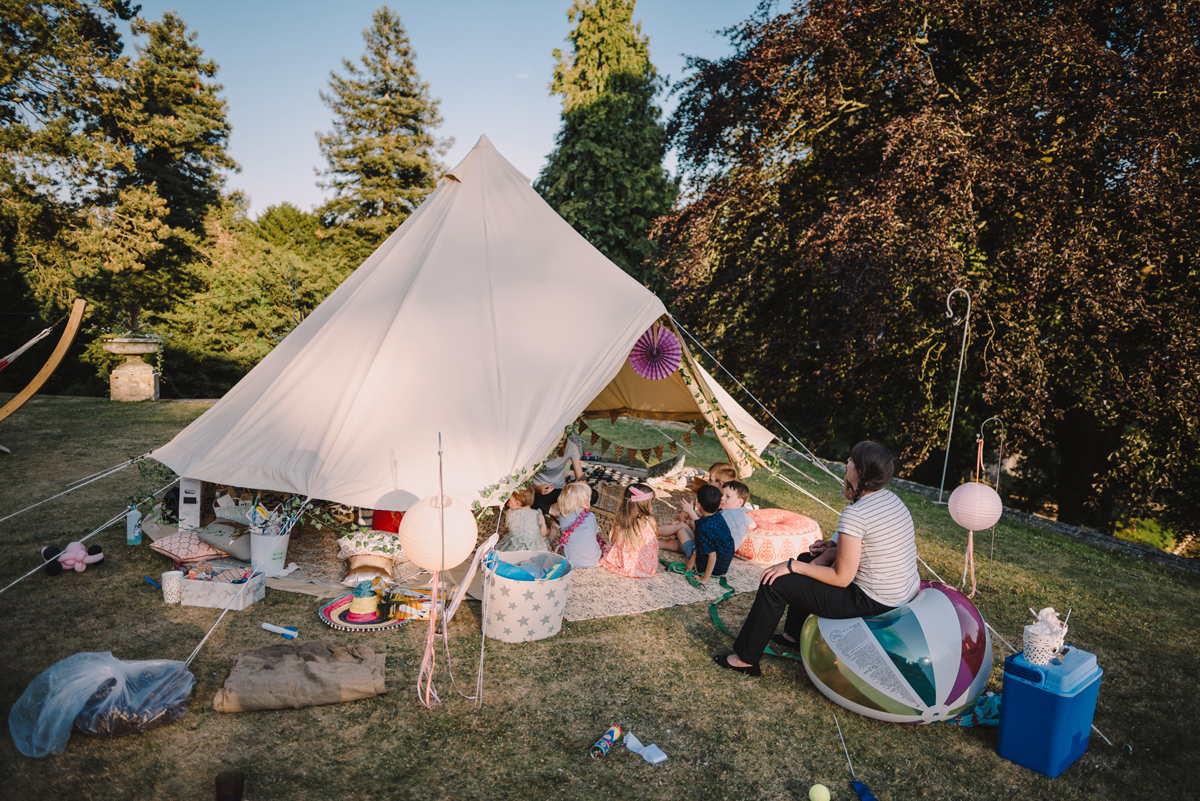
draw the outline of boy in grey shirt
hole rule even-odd
[[[724,518],[730,530],[734,543],[735,552],[740,549],[747,532],[757,528],[757,524],[744,507],[750,496],[749,488],[742,482],[734,480],[725,482],[722,491],[721,514]]]

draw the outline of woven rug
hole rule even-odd
[[[603,568],[573,570],[564,616],[566,620],[574,621],[633,614],[700,602],[712,602],[726,592],[714,578],[702,588],[693,587],[682,574],[667,573],[660,567],[660,571],[650,578],[629,578],[615,574]],[[739,593],[756,591],[764,569],[735,557],[725,579]],[[671,561],[683,562],[682,554],[663,553]]]
[[[603,568],[574,570],[564,615],[565,619],[575,621],[640,613],[675,606],[716,600],[726,592],[715,579],[702,588],[693,587],[682,574],[667,573],[662,569],[651,578],[630,578],[617,575]],[[604,483],[596,487],[600,496],[592,508],[605,540],[609,541],[615,514],[625,485]],[[673,522],[681,509],[680,500],[695,502],[695,494],[687,490],[676,491],[659,487],[653,505],[653,514],[660,525]],[[735,557],[725,579],[739,593],[756,591],[764,568]],[[662,556],[674,562],[684,562],[682,554],[661,551]]]
[[[623,577],[602,568],[574,570],[564,615],[565,619],[575,621],[634,614],[681,605],[714,601],[725,592],[713,579],[703,588],[693,587],[682,574],[667,573],[662,569],[654,576],[642,579]],[[289,576],[267,579],[269,588],[323,597],[335,597],[348,591],[340,582],[346,563],[338,557],[338,534],[328,527],[319,528],[312,524],[295,526],[291,536],[286,561],[299,567]],[[600,497],[592,508],[605,539],[609,541],[612,524],[625,485],[596,482]],[[763,568],[735,557],[725,578],[737,592],[754,592],[757,588]],[[691,492],[662,491],[661,487],[652,508],[659,524],[673,522],[680,509],[680,499],[695,500]],[[417,582],[426,577],[422,569],[405,560],[395,565],[392,575],[400,583]],[[488,518],[479,522],[480,543],[495,530],[495,518]],[[663,551],[664,558],[682,563],[683,555]]]

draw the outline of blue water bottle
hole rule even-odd
[[[142,541],[142,525],[141,521],[142,517],[141,513],[135,506],[130,505],[126,517],[126,529],[127,545],[140,545]]]

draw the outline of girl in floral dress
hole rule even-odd
[[[620,575],[631,577],[649,577],[655,574],[658,568],[658,551],[657,524],[652,512],[654,490],[645,484],[633,484],[626,488],[617,512],[612,531],[612,547],[601,561],[601,566]]]

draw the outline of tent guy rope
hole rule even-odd
[[[250,579],[246,580],[236,594],[230,600],[220,615],[184,662],[185,666],[189,666],[199,653],[203,646],[228,612],[249,585],[253,577],[259,573],[255,572]],[[286,518],[279,535],[280,539],[288,535],[312,499],[308,497]]]
[[[994,628],[985,619],[984,624],[990,632],[1008,647],[1011,653],[1019,653],[1021,649],[1017,649]],[[947,584],[918,554],[918,560],[940,583]],[[1092,728],[1110,747],[1114,744],[1093,723]]]
[[[128,507],[77,541],[81,543],[89,539],[125,517],[128,512]],[[51,563],[57,557],[53,557],[39,565],[0,590],[1,594]],[[176,478],[133,506],[139,506],[155,497],[179,481]]]
[[[1,523],[57,498],[114,474],[145,458],[148,454],[128,460],[125,462],[92,475],[76,482],[64,491],[8,515],[0,519]]]
[[[672,316],[668,313],[672,323],[699,347],[702,352],[727,375],[761,408],[767,413],[774,422],[780,426],[804,452],[796,451],[806,458],[841,485],[842,479],[835,474],[803,444],[801,440],[792,432],[755,396],[726,368],[685,328]]]

